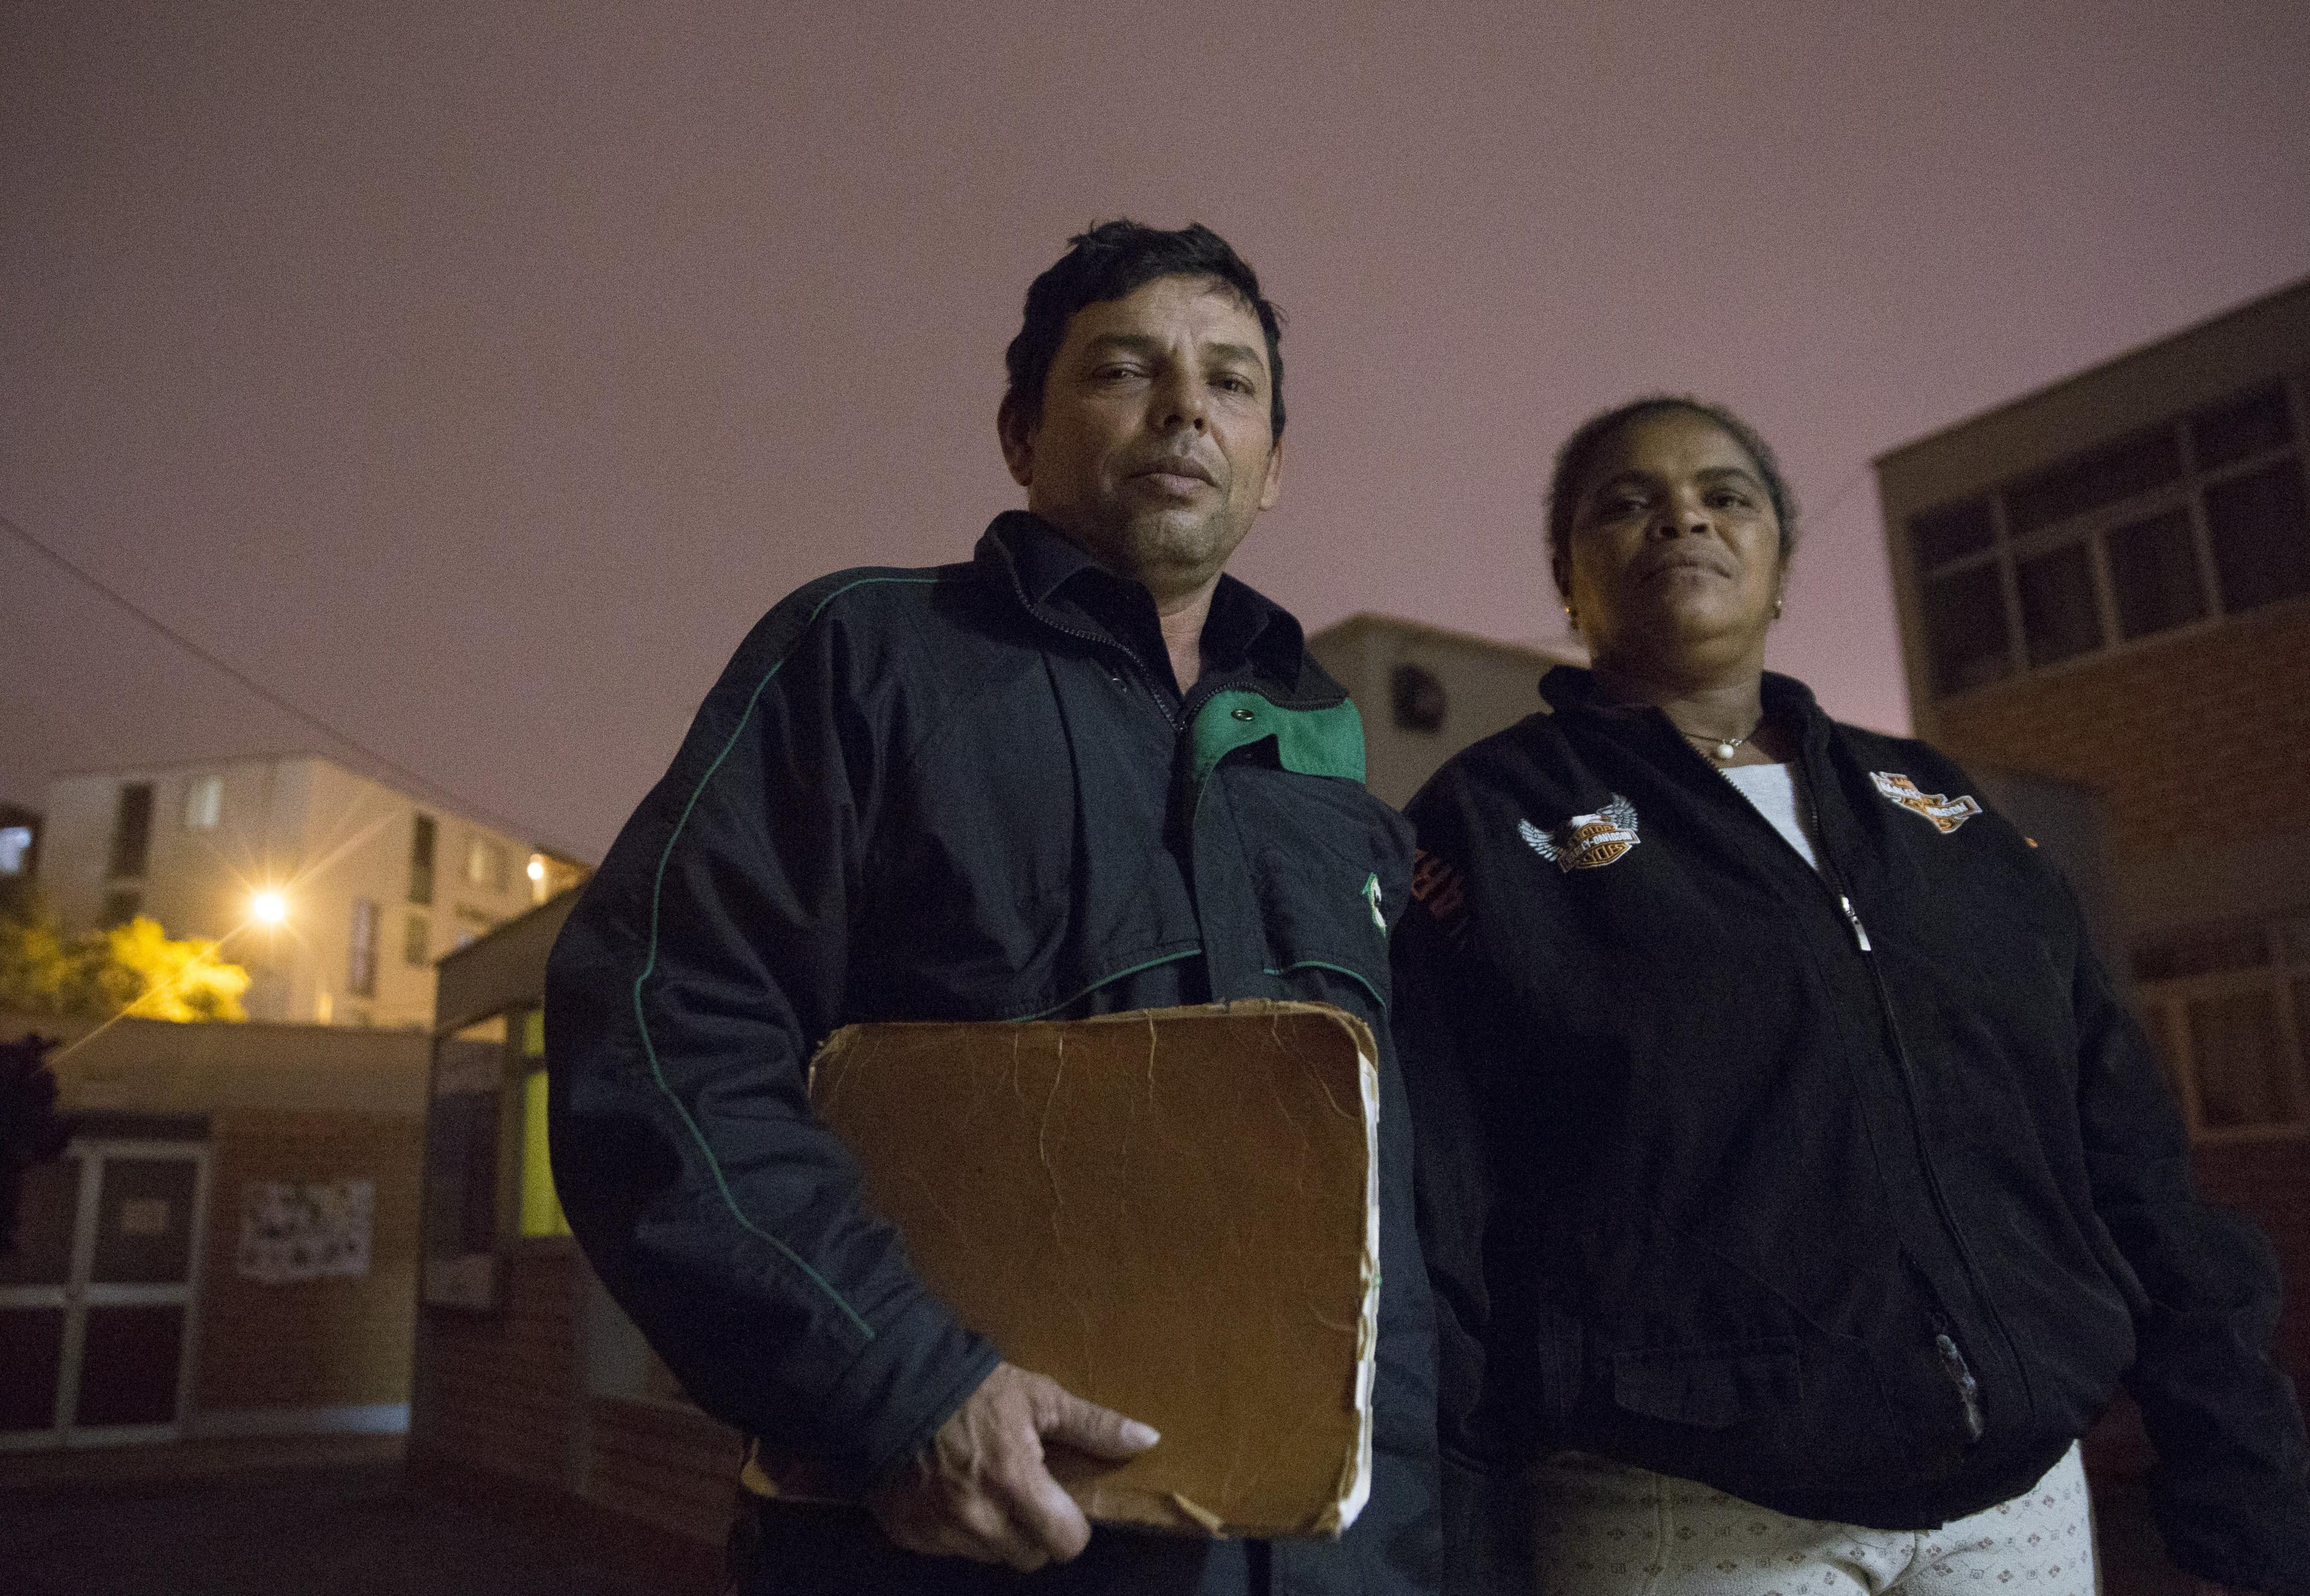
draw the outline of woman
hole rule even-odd
[[[1802,684],[1762,671],[1766,631],[1781,612],[1794,530],[1792,501],[1768,448],[1736,417],[1698,401],[1655,398],[1596,417],[1559,452],[1548,512],[1553,577],[1594,662],[1544,679],[1550,709],[1456,756],[1411,806],[1423,855],[1394,947],[1429,1260],[1440,1292],[1445,1437],[1463,1516],[1483,1481],[1530,1510],[1530,1566],[1547,1596],[2013,1591],[2087,1596],[2096,1586],[2079,1439],[2127,1382],[2162,1455],[2152,1496],[2175,1560],[2228,1589],[2310,1593],[2310,1513],[2300,1417],[2266,1349],[2277,1292],[2267,1249],[2245,1221],[2194,1201],[2182,1133],[2141,1034],[2114,997],[2063,882],[1950,762],[1924,745],[1831,723]],[[1464,1517],[1449,1537],[1467,1562],[1482,1539]]]

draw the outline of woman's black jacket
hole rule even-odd
[[[2247,1219],[2195,1199],[2178,1118],[2140,1030],[2115,996],[2065,883],[1951,763],[1923,744],[1832,724],[1797,681],[1766,677],[1767,712],[1802,727],[1798,798],[1815,806],[1823,870],[1817,873],[1660,715],[1602,703],[1587,672],[1560,668],[1541,684],[1555,715],[1537,715],[1455,757],[1415,800],[1415,903],[1395,933],[1396,1034],[1414,1111],[1421,1223],[1440,1318],[1446,1452],[1498,1476],[1540,1453],[1570,1446],[1694,1479],[1788,1514],[1889,1528],[1931,1527],[2025,1490],[2130,1386],[2159,1453],[2152,1504],[2176,1561],[2209,1577],[2275,1591],[2310,1592],[2310,1518],[2302,1427],[2288,1383],[2268,1355],[2278,1288],[2268,1246]]]

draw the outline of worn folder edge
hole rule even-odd
[[[1366,1233],[1359,1269],[1363,1292],[1358,1326],[1354,1401],[1359,1422],[1356,1452],[1344,1464],[1333,1501],[1294,1532],[1309,1539],[1336,1539],[1350,1527],[1368,1501],[1373,1470],[1373,1391],[1376,1367],[1377,1314],[1381,1286],[1378,1128],[1379,1106],[1376,1049],[1368,1028],[1356,1016],[1323,1005],[1262,999],[1160,1011],[1167,1015],[1286,1013],[1320,1008],[1346,1025],[1356,1044],[1367,1145]],[[1246,1531],[1181,1492],[1161,1494],[1124,1487],[1102,1478],[1105,1466],[1060,1452],[1051,1457],[1054,1475],[1092,1521],[1216,1537],[1238,1536]],[[740,1481],[745,1491],[766,1499],[819,1505],[856,1505],[862,1492],[812,1459],[748,1437]],[[1150,1011],[1132,1011],[1056,1024],[1147,1023]],[[818,1052],[823,1057],[853,1026],[830,1036]]]

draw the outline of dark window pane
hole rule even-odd
[[[450,1258],[493,1251],[499,1240],[499,1116],[504,1051],[500,1044],[447,1039],[437,1044],[434,1094],[429,1115],[423,1233],[427,1258]]]
[[[412,833],[408,896],[411,902],[429,906],[433,900],[434,863],[438,825],[432,818],[421,814],[415,817]]]
[[[430,964],[430,923],[427,915],[412,914],[407,916],[404,925],[403,955],[405,964],[412,967],[423,967]]]
[[[1936,690],[1944,695],[2005,678],[2013,670],[2005,617],[2005,604],[1997,564],[1990,561],[1932,579],[1925,588],[1925,627],[1928,653]]]
[[[2034,665],[2047,664],[2095,649],[2102,642],[2088,552],[2081,542],[2017,564],[2017,576],[2028,662]]]
[[[356,996],[375,996],[378,909],[372,900],[356,899],[352,905],[349,940],[348,990]]]
[[[2136,978],[2149,982],[2267,966],[2270,958],[2267,936],[2259,924],[2199,931],[2161,938],[2143,944],[2134,957]]]
[[[74,1422],[82,1427],[166,1424],[177,1418],[177,1396],[181,1364],[185,1309],[182,1305],[91,1306],[85,1320],[80,1384]]]
[[[2183,463],[2176,434],[2171,424],[2147,429],[2024,480],[2005,490],[2010,533],[2016,536],[2180,478]]]
[[[2177,510],[2115,530],[2107,537],[2107,553],[2121,637],[2130,638],[2146,636],[2201,617],[2207,612],[2186,511]]]
[[[144,875],[147,866],[154,790],[151,783],[126,784],[120,788],[108,865],[108,875],[112,878],[132,878]]]
[[[2205,491],[2210,541],[2225,610],[2236,613],[2310,590],[2310,513],[2306,513],[2301,464],[2291,458],[2271,467],[2211,485]]]
[[[1958,557],[1989,548],[1993,535],[1990,505],[1985,498],[1950,506],[1920,514],[1910,521],[1910,535],[1915,559],[1922,574]]]
[[[189,1158],[107,1158],[102,1167],[96,1244],[91,1279],[95,1282],[157,1284],[184,1281],[187,1277],[193,1244],[192,1212],[197,1167]]]
[[[2296,1070],[2284,1049],[2274,992],[2262,990],[2194,1000],[2188,1006],[2193,1054],[2202,1124],[2210,1129],[2290,1123],[2301,1117]]]
[[[61,1375],[65,1313],[62,1307],[0,1307],[0,1432],[48,1430],[54,1427],[58,1384]]]
[[[2293,433],[2284,390],[2274,384],[2201,412],[2190,423],[2200,469],[2217,466],[2286,444]]]
[[[0,1253],[0,1287],[32,1284],[62,1285],[69,1281],[82,1166],[77,1156],[32,1166],[22,1173],[14,1253]]]

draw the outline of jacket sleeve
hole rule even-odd
[[[996,1353],[924,1288],[892,1229],[864,1209],[854,1159],[808,1108],[806,1067],[816,1045],[844,1019],[864,858],[902,711],[888,669],[839,622],[839,578],[791,596],[759,625],[705,702],[671,769],[632,817],[567,923],[549,961],[546,1003],[552,1170],[572,1230],[605,1285],[702,1409],[727,1423],[863,1483],[925,1439],[994,1367]]]
[[[1391,934],[1394,1004],[1390,1026],[1406,1091],[1414,1144],[1414,1214],[1434,1299],[1437,1344],[1437,1421],[1445,1561],[1443,1589],[1449,1596],[1490,1596],[1530,1588],[1531,1495],[1515,1469],[1514,1419],[1499,1412],[1498,1375],[1519,1375],[1522,1358],[1494,1371],[1488,1355],[1500,1331],[1486,1267],[1498,1193],[1485,1109],[1484,1065],[1501,1047],[1472,991],[1464,827],[1458,802],[1444,796],[1455,784],[1449,768],[1411,806],[1420,838],[1410,904]]]
[[[2291,1385],[2270,1353],[2280,1296],[2276,1262],[2258,1227],[2244,1215],[2199,1201],[2191,1184],[2186,1138],[2149,1045],[2080,933],[2074,992],[2080,1046],[2080,1114],[2095,1207],[2141,1283],[2147,1303],[2137,1310],[2138,1359],[2126,1382],[2141,1406],[2158,1459],[2149,1481],[2153,1514],[2174,1561],[2202,1577],[2243,1588],[2310,1595],[2310,1496],[2303,1425]]]
[[[1414,1145],[1415,1215],[1436,1303],[1439,1351],[1439,1440],[1446,1452],[1472,1461],[1486,1461],[1483,1406],[1493,1307],[1484,1264],[1496,1193],[1481,1075],[1488,1050],[1466,962],[1475,936],[1469,922],[1464,792],[1455,768],[1446,767],[1407,809],[1418,836],[1410,904],[1392,933],[1393,1034],[1406,1089]]]

